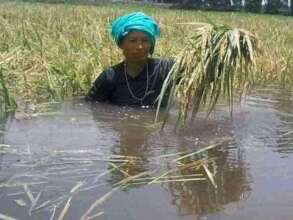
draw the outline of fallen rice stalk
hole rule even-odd
[[[95,155],[99,156],[97,155],[104,156],[110,158],[120,158],[133,159],[131,160],[135,159],[139,160],[142,158],[135,156],[118,155],[116,154],[109,154],[98,152],[95,151],[97,150],[54,150],[53,153],[60,154],[58,153],[75,154],[86,153],[90,153],[94,155]]]
[[[167,175],[173,172],[179,171],[178,170],[178,168],[173,168],[175,169],[172,169],[164,173],[159,176],[154,178],[153,180],[148,183],[148,184],[152,184],[157,182],[159,179],[166,178]]]
[[[11,145],[1,144],[0,145],[1,149],[3,147],[4,148],[5,147],[9,148],[10,146]]]
[[[30,186],[34,185],[38,185],[47,183],[49,182],[32,182],[26,183],[18,182],[16,183],[11,183],[13,184],[6,183],[0,184],[0,187],[24,187],[24,185]]]
[[[18,200],[14,200],[16,204],[22,207],[23,207],[27,206],[26,202],[22,199],[16,199]]]
[[[54,206],[53,209],[52,214],[50,218],[50,220],[53,220],[55,216],[57,206]]]
[[[125,171],[121,169],[116,165],[112,163],[109,163],[112,167],[116,169],[123,174],[128,177],[131,175],[129,174]]]
[[[72,200],[72,196],[70,197],[69,197],[65,205],[60,214],[58,218],[58,220],[63,220],[70,206],[71,200]]]
[[[63,220],[70,207],[71,201],[74,193],[85,183],[83,182],[79,182],[70,190],[70,194],[71,192],[72,196],[69,197],[65,205],[58,218],[58,220]]]
[[[178,153],[174,153],[161,155],[157,157],[154,158],[156,159],[160,159],[164,158],[177,156],[181,154],[185,154],[189,152],[176,152]]]
[[[155,179],[159,179],[157,178],[159,177],[152,177],[140,178],[136,178],[128,182],[129,185],[148,184],[160,183],[171,182],[177,182],[192,181],[199,180],[203,180],[206,178],[200,178],[204,175],[202,174],[190,174],[192,175],[187,175],[169,176],[160,176],[162,177],[158,178],[162,180],[158,180],[154,181]]]
[[[207,161],[205,160],[196,160],[198,161],[193,161],[189,163],[185,164],[180,164],[179,168],[177,167],[173,169],[169,170],[166,172],[157,177],[156,177],[151,181],[147,184],[151,184],[156,182],[160,180],[159,179],[167,178],[167,174],[168,175],[171,173],[180,171],[190,168],[194,168],[199,169],[202,164],[203,163]]]
[[[204,169],[207,174],[207,175],[209,178],[209,179],[214,187],[215,188],[217,188],[217,185],[213,177],[213,175],[209,170],[206,164],[204,164],[202,165]]]
[[[105,172],[102,173],[97,176],[94,182],[96,182],[102,177],[108,174],[117,169],[117,168],[114,167],[110,169],[105,171]],[[126,165],[124,164],[128,164],[125,162],[116,167],[121,168],[119,167]]]
[[[33,210],[32,208],[32,212],[35,212],[43,208],[47,207],[47,205],[49,205],[51,201],[52,200],[48,200],[44,202],[37,207],[36,206]]]
[[[203,176],[203,174],[193,174],[189,175],[184,175],[168,176],[164,176],[159,179],[172,179],[183,178],[192,177],[196,177]],[[136,181],[151,180],[155,179],[157,177],[148,177],[146,178],[138,178],[133,181]]]
[[[105,186],[109,184],[107,183],[102,183],[98,184],[92,185],[91,186],[84,188],[78,191],[81,192],[82,192],[90,190],[100,186]]]
[[[281,135],[282,137],[285,136],[289,135],[293,133],[293,131],[288,131],[290,132],[287,132]]]
[[[85,220],[87,219],[89,214],[99,205],[102,203],[115,192],[120,189],[120,187],[116,187],[114,188],[110,191],[105,194],[94,202],[86,212],[82,215],[81,220]]]
[[[38,207],[37,207],[33,210],[32,211],[32,212],[36,212],[37,211],[51,206],[56,207],[54,206],[58,207],[59,206],[55,204],[59,203],[57,202],[62,203],[67,197],[68,199],[68,195],[65,195],[61,196],[58,198],[54,200],[53,201],[49,200],[45,202]]]
[[[4,214],[0,213],[0,219],[3,220],[17,220],[17,219]]]
[[[68,159],[63,159],[63,161],[79,162],[93,162],[98,161],[113,162],[111,163],[116,162],[116,163],[123,162],[129,162],[129,160],[123,159],[117,159],[105,158],[101,158],[85,159],[72,158]]]
[[[95,218],[104,214],[104,212],[100,212],[98,213],[93,215],[87,218],[86,220],[88,220],[97,219]]]
[[[133,176],[130,176],[122,180],[115,184],[113,185],[116,186],[120,186],[125,185],[131,181],[139,177],[147,175],[151,173],[150,171],[146,171],[144,172],[143,172]]]
[[[6,153],[10,153],[12,151],[10,145],[2,144],[0,144],[0,153],[2,154]]]
[[[24,189],[24,190],[29,199],[32,204],[34,203],[35,199],[32,194],[27,184],[25,184],[23,185]]]
[[[8,196],[17,196],[25,194],[25,192],[17,192],[15,193],[11,193],[5,194]],[[0,187],[2,187],[1,185]]]
[[[77,191],[80,187],[84,185],[84,182],[78,182],[70,191],[70,193],[73,193]]]
[[[74,193],[78,191],[78,192],[80,191],[84,191],[82,190],[78,190],[83,184],[84,186],[84,182],[79,182],[70,190],[69,194],[63,195],[56,199],[52,201],[50,200],[46,201],[37,207],[33,209],[32,208],[32,212],[35,212],[42,209],[52,206],[56,206],[56,203],[60,202],[62,203],[66,198],[71,197],[72,197]]]
[[[181,182],[196,181],[204,181],[207,179],[205,178],[190,178],[186,179],[181,179],[165,180],[159,180],[155,182],[151,183],[153,184],[155,183],[159,184],[162,183],[177,182]]]
[[[203,152],[207,151],[216,147],[222,144],[220,143],[216,143],[218,144],[213,144],[199,150],[185,155],[174,160],[175,162],[179,161],[188,157],[195,156],[193,155],[199,154]]]
[[[41,192],[39,192],[35,199],[33,201],[29,210],[29,216],[31,216],[32,211],[37,204],[38,201],[41,195]]]
[[[168,179],[158,180],[154,182],[143,181],[139,182],[132,182],[128,184],[130,185],[134,185],[149,184],[147,185],[154,184],[166,183],[175,182],[181,182],[198,181],[204,181],[208,180],[204,177],[199,177],[195,178],[185,178],[179,179],[181,178],[175,179]]]

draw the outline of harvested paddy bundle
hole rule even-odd
[[[188,23],[187,25],[191,31],[186,41],[185,46],[176,58],[175,64],[169,73],[164,83],[160,94],[158,98],[158,107],[156,117],[156,122],[163,98],[168,94],[169,96],[166,114],[177,99],[178,109],[178,121],[185,122],[189,118],[193,119],[201,106],[207,107],[207,116],[212,112],[221,95],[228,98],[228,103],[232,115],[233,99],[233,95],[235,86],[244,89],[252,80],[252,70],[255,65],[256,37],[248,31],[241,29],[232,28],[225,25],[218,25],[211,23]],[[166,122],[168,113],[164,121]]]

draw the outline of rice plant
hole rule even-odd
[[[157,116],[163,99],[168,92],[169,97],[167,111],[168,112],[176,99],[179,107],[178,120],[185,122],[189,115],[193,119],[201,106],[207,106],[207,117],[214,108],[220,96],[222,95],[228,98],[228,103],[232,115],[233,99],[235,84],[236,79],[239,85],[244,85],[252,80],[252,71],[255,64],[256,38],[254,34],[242,29],[237,29],[224,25],[218,25],[211,23],[190,23],[192,30],[192,35],[187,38],[186,46],[177,57],[175,65],[169,73],[165,81],[159,97],[158,103]]]
[[[5,114],[6,113],[15,109],[17,105],[14,99],[10,94],[7,88],[4,78],[3,74],[3,70],[0,66],[0,118],[2,118]]]
[[[254,57],[259,67],[255,73],[255,84],[262,85],[284,86],[291,89],[293,82],[293,49],[292,45],[293,33],[293,23],[292,17],[286,17],[262,15],[256,15],[241,13],[226,13],[189,11],[161,9],[153,7],[149,7],[126,5],[110,5],[94,7],[73,5],[28,3],[18,2],[3,2],[0,7],[0,56],[8,54],[14,54],[5,67],[7,75],[6,80],[6,86],[19,99],[35,102],[53,100],[61,100],[67,97],[78,95],[84,95],[88,90],[92,82],[103,69],[118,62],[123,58],[119,50],[110,38],[107,29],[109,22],[118,16],[133,11],[143,11],[152,16],[157,20],[162,30],[162,35],[157,44],[154,57],[175,57],[180,50],[191,43],[185,38],[195,34],[195,25],[174,25],[179,22],[206,22],[206,17],[214,21],[235,27],[239,27],[254,31],[260,39],[261,56]]]

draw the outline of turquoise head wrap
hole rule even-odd
[[[148,16],[141,12],[136,12],[128,14],[127,14],[118,18],[111,23],[111,34],[116,43],[119,45],[122,41],[126,35],[132,31],[139,31],[143,32],[147,34],[149,38],[151,43],[150,53],[151,55],[154,51],[154,50],[156,39],[160,34],[160,30],[158,25],[155,20],[151,17]]]

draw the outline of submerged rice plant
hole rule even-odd
[[[7,88],[4,78],[3,74],[3,70],[4,69],[0,68],[0,118],[2,118],[5,114],[6,113],[15,109],[16,107],[16,103],[14,99],[11,96]]]
[[[255,64],[256,36],[246,30],[233,28],[225,25],[218,25],[211,23],[190,23],[192,30],[192,35],[187,38],[186,46],[177,57],[175,65],[169,73],[165,81],[159,97],[157,115],[163,98],[169,93],[167,112],[174,103],[176,98],[179,107],[178,120],[185,122],[189,115],[193,119],[201,106],[207,106],[207,116],[211,113],[221,95],[227,97],[232,115],[233,99],[235,80],[242,87],[252,80],[252,68]]]

